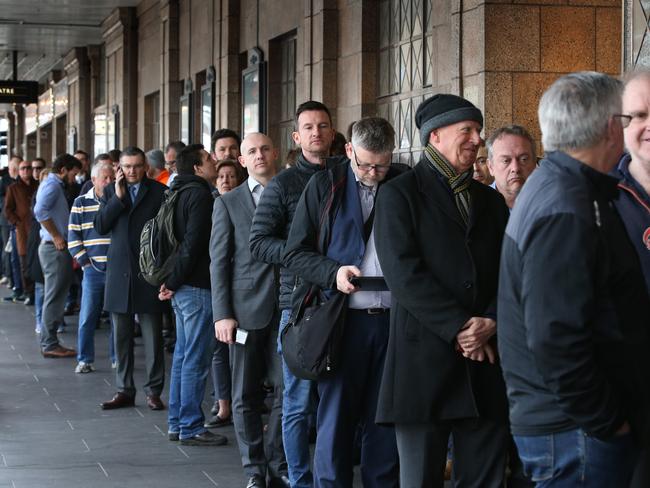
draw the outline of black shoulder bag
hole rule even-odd
[[[289,370],[298,378],[310,380],[315,380],[334,372],[338,364],[343,338],[349,296],[335,289],[328,298],[322,289],[314,285],[306,295],[297,313],[292,315],[291,319],[282,332],[282,354]],[[364,226],[364,240],[367,244],[371,231],[374,218],[374,206]]]

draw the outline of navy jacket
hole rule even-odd
[[[622,222],[612,203],[617,194],[617,179],[600,173],[561,152],[550,152],[527,181],[519,196],[508,223],[502,251],[498,303],[498,344],[510,407],[511,430],[516,435],[542,435],[579,428],[596,437],[609,438],[627,420],[637,434],[643,429],[649,408],[650,370],[647,359],[650,303],[637,256],[629,240]]]
[[[621,160],[613,175],[619,178],[619,194],[615,201],[615,205],[624,223],[630,238],[639,256],[644,276],[650,294],[650,197],[646,192],[634,179],[629,172],[628,167],[631,157],[626,154]]]

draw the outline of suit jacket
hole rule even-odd
[[[115,183],[111,184],[105,188],[103,196],[100,201],[100,208],[94,220],[95,229],[101,234],[111,233],[111,242],[108,253],[104,308],[109,312],[120,313],[160,313],[167,308],[158,298],[158,290],[144,281],[140,276],[139,262],[140,235],[145,223],[150,219],[155,217],[163,201],[165,186],[144,176],[135,200],[132,204],[128,191],[122,200],[115,195]]]
[[[471,207],[468,225],[464,225],[449,186],[424,159],[413,170],[386,183],[378,195],[375,219],[375,239],[380,263],[392,295],[390,335],[377,410],[377,422],[421,423],[456,418],[489,417],[500,422],[507,419],[505,388],[499,366],[467,359],[455,350],[456,334],[471,316],[496,316],[496,303],[500,250],[508,213],[503,197],[491,188],[473,181],[470,186]]]
[[[217,198],[214,203],[212,219],[212,230],[210,240],[210,268],[213,316],[215,322],[225,318],[233,318],[237,320],[240,328],[247,330],[261,329],[269,325],[277,309],[279,288],[277,266],[254,260],[250,252],[249,238],[255,206],[248,184],[244,183],[233,190]]]

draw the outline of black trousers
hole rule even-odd
[[[400,488],[432,488],[443,487],[445,467],[449,435],[453,434],[453,470],[452,474],[453,486],[460,488],[500,488],[504,486],[506,463],[510,436],[507,422],[496,422],[488,419],[472,418],[422,424],[396,424],[395,429],[400,461]]]

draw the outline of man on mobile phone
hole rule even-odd
[[[155,217],[161,205],[166,186],[146,177],[147,168],[145,154],[138,147],[128,147],[121,154],[115,182],[107,186],[100,201],[100,208],[94,220],[95,229],[101,234],[111,233],[105,291],[104,308],[112,314],[117,365],[116,372],[116,384],[118,391],[112,399],[101,404],[102,409],[113,409],[134,406],[136,390],[133,380],[134,359],[133,344],[135,314],[138,314],[145,349],[147,381],[144,386],[147,405],[151,410],[162,410],[164,406],[160,398],[164,383],[164,363],[162,333],[162,313],[164,306],[158,298],[158,290],[141,279],[138,263],[141,231],[147,221]]]

